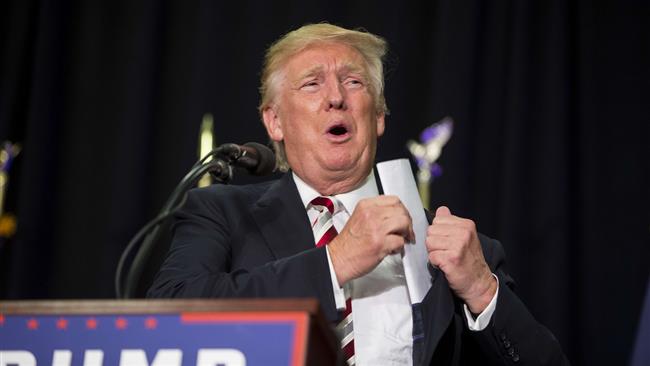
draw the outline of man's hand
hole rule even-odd
[[[472,313],[479,314],[486,308],[496,292],[497,284],[484,258],[474,222],[468,219],[453,216],[447,207],[442,206],[437,209],[435,217],[427,232],[426,244],[428,252],[429,262],[440,269],[445,275],[451,288],[467,305]]]
[[[353,213],[343,229],[328,246],[329,253],[338,281],[341,286],[353,279],[361,276],[369,272],[377,266],[388,254],[400,252],[406,242],[415,242],[415,235],[413,231],[411,218],[408,212],[397,196],[384,195],[359,201]]]

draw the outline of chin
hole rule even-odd
[[[359,160],[359,157],[352,157],[347,154],[340,154],[342,155],[328,157],[324,160],[328,169],[334,170],[347,169],[354,168],[357,164]]]
[[[327,166],[328,170],[338,172],[345,176],[350,176],[360,174],[366,175],[369,173],[361,170],[369,170],[370,164],[361,162],[361,158],[349,158],[347,159],[343,159],[328,161]]]

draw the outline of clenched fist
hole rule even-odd
[[[444,274],[455,294],[465,302],[472,313],[477,314],[482,312],[487,306],[496,292],[497,284],[484,258],[474,222],[470,220],[454,216],[447,207],[442,206],[437,209],[434,220],[427,230],[426,244],[429,262],[440,269]]]
[[[350,218],[341,232],[328,246],[330,257],[339,283],[342,287],[346,282],[359,277],[373,270],[387,255],[399,252],[407,242],[416,242],[411,218],[407,210],[397,196],[384,195],[376,197],[360,200]]]

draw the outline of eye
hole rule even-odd
[[[354,77],[349,77],[344,80],[344,85],[348,86],[346,87],[355,88],[362,87],[364,84],[362,80],[358,78]]]
[[[301,89],[309,91],[315,91],[319,86],[319,84],[317,80],[309,80],[301,85]]]

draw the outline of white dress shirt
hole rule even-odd
[[[339,284],[327,249],[330,272],[336,307],[340,310],[345,310],[345,291],[351,291],[355,346],[355,365],[412,365],[413,328],[412,311],[401,255],[397,254],[385,257],[380,264],[367,274],[351,281],[343,289]],[[333,221],[336,231],[341,232],[354,210],[359,200],[379,195],[374,174],[370,174],[360,187],[350,192],[334,196],[345,209],[334,214]],[[465,305],[464,307],[469,329],[477,331],[485,329],[496,306],[497,292],[488,306],[475,320]],[[321,195],[293,173],[293,177],[302,201],[306,208],[313,199]],[[318,217],[318,211],[311,207],[307,212],[311,223]]]

